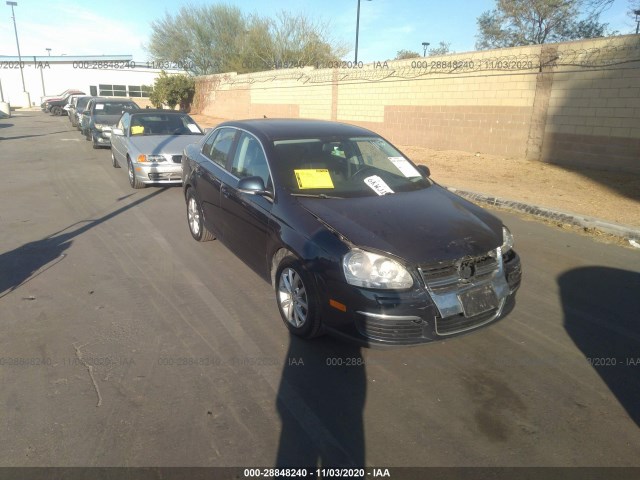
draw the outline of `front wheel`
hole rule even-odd
[[[311,339],[321,334],[321,320],[319,314],[319,310],[317,290],[311,277],[303,268],[301,262],[291,256],[284,258],[277,269],[275,287],[276,299],[281,316],[285,324],[291,333],[302,338]]]
[[[141,189],[146,187],[147,186],[136,177],[133,165],[130,159],[128,159],[128,174],[130,186],[135,189]]]
[[[113,151],[111,153],[112,164],[113,168],[120,168],[120,166],[115,157]]]
[[[62,108],[58,106],[53,106],[55,107],[51,108],[51,113],[55,116],[61,116],[62,114]]]
[[[192,188],[189,188],[186,195],[187,201],[187,218],[190,231],[191,234],[194,239],[200,242],[214,240],[215,238],[212,232],[208,229],[204,223],[204,219],[201,206]]]

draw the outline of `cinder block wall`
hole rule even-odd
[[[640,172],[640,37],[632,35],[586,41],[475,52],[392,62],[379,62],[356,68],[315,69],[311,67],[237,75],[233,73],[197,78],[197,98],[201,99],[196,108],[209,115],[228,119],[274,117],[314,118],[340,121],[370,128],[397,144],[506,155],[577,166]]]

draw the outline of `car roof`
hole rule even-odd
[[[98,102],[128,102],[135,103],[134,101],[128,98],[116,97],[95,97],[97,103]]]
[[[161,109],[148,109],[144,108],[146,109],[142,109],[131,112],[128,112],[132,115],[156,114],[162,113],[163,114],[173,114],[186,115],[186,113],[182,111],[175,110]]]
[[[216,127],[217,128],[228,126],[244,129],[268,141],[272,141],[280,139],[297,139],[342,136],[380,136],[375,133],[364,128],[348,124],[330,121],[307,119],[294,119],[280,118],[278,119],[255,119],[223,122]]]

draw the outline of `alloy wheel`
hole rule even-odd
[[[279,281],[278,296],[278,301],[286,319],[293,327],[299,328],[303,326],[307,320],[308,310],[308,301],[306,289],[301,276],[293,268],[285,268],[281,273]]]
[[[200,233],[200,214],[197,203],[195,198],[191,197],[188,202],[188,220],[189,226],[193,235],[197,237]]]

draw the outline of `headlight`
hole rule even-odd
[[[112,126],[107,124],[95,124],[94,126],[96,130],[100,131],[107,130],[111,130]]]
[[[513,248],[514,240],[513,236],[507,227],[503,226],[502,231],[503,229],[503,243],[501,247],[502,254],[504,254],[511,250]]]
[[[163,162],[167,159],[162,155],[146,155],[142,154],[138,156],[138,162],[141,163],[152,163]]]
[[[352,285],[370,288],[389,289],[406,289],[413,286],[413,279],[409,272],[400,264],[396,261],[390,258],[361,250],[357,249],[353,249],[343,257],[343,269],[347,283]]]

